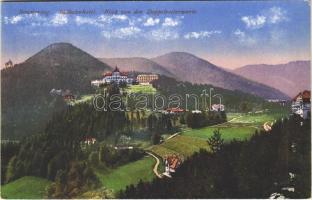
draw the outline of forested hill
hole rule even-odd
[[[289,97],[280,91],[276,89],[270,87],[266,85],[262,82],[256,82],[233,73],[225,70],[221,67],[216,66],[208,61],[186,52],[172,52],[157,57],[152,59],[151,60],[166,68],[169,71],[175,74],[175,76],[180,80],[189,81],[187,82],[202,84],[211,84],[215,86],[227,89],[234,90],[238,90],[242,91],[262,97],[268,99],[289,99]]]
[[[193,84],[188,82],[184,82],[178,81],[173,78],[168,77],[164,76],[160,76],[158,80],[153,81],[153,85],[156,89],[169,98],[169,96],[175,94],[179,94],[183,98],[183,102],[181,106],[183,108],[185,108],[186,100],[186,94],[196,94],[199,98],[203,98],[200,96],[203,92],[203,90],[206,90],[206,94],[210,95],[209,94],[210,88],[212,93],[212,104],[220,104],[220,95],[221,97],[221,103],[225,105],[227,111],[244,111],[242,112],[250,111],[253,109],[262,109],[269,105],[263,98],[246,93],[237,90],[233,91],[217,87],[207,84]],[[188,101],[188,105],[194,106],[194,100],[190,97]],[[208,105],[209,103],[209,97],[206,98]],[[201,101],[198,102],[202,105],[204,104]]]
[[[99,77],[103,71],[110,70],[110,67],[82,50],[68,43],[56,43],[50,45],[28,59],[24,63],[17,64],[13,67],[1,70],[1,85],[2,107],[2,138],[14,138],[32,134],[38,132],[42,129],[54,110],[56,105],[49,93],[53,88],[58,89],[69,90],[76,94],[86,93],[91,91],[90,81],[95,78]]]

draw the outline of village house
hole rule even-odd
[[[107,72],[103,74],[103,78],[101,80],[97,80],[91,81],[91,85],[98,87],[102,84],[110,84],[114,83],[119,84],[124,83],[129,84],[133,84],[133,83],[135,80],[129,76],[127,72],[122,72],[118,69],[117,65],[114,70],[111,72]]]
[[[197,110],[192,110],[193,115],[194,114],[198,114],[202,113],[202,111],[195,109]]]
[[[156,74],[141,74],[137,76],[137,80],[139,83],[140,84],[150,84],[152,81],[160,79],[158,78],[160,77]]]
[[[64,91],[61,89],[53,89],[55,88],[51,89],[50,94],[50,95],[55,96],[62,96],[65,101],[71,101],[76,99],[75,95],[72,94],[70,90],[68,90],[68,89]]]
[[[296,114],[300,115],[303,119],[307,119],[311,117],[311,112],[310,91],[306,90],[302,92],[301,92],[293,98],[292,103],[292,107],[291,105],[292,111],[295,115]]]
[[[13,63],[10,59],[9,61],[5,63],[5,68],[13,67]]]
[[[88,136],[86,138],[85,136],[84,143],[88,145],[95,144],[96,142],[96,138]]]
[[[224,111],[225,110],[225,106],[222,104],[213,104],[211,107],[212,111],[219,111],[217,112],[221,111]]]
[[[175,171],[182,163],[181,159],[176,155],[170,155],[172,156],[167,156],[164,161],[165,163],[165,172],[162,174],[168,177],[172,177],[171,176],[170,174],[175,172]]]
[[[163,113],[168,114],[174,114],[181,113],[185,112],[185,110],[180,108],[167,108],[165,112]]]

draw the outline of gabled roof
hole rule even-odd
[[[120,71],[117,66],[116,66],[113,72],[120,72]]]
[[[298,97],[301,97],[303,100],[304,101],[310,100],[311,92],[308,90],[303,90],[305,91],[301,92],[294,97],[293,100],[294,101],[296,101]]]

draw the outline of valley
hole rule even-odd
[[[12,138],[23,138],[17,143],[8,143],[4,148],[14,149],[3,164],[4,168],[2,193],[3,197],[14,198],[25,196],[32,198],[96,198],[117,198],[130,188],[175,176],[175,171],[201,152],[214,153],[213,147],[207,142],[215,137],[218,131],[222,145],[230,145],[234,142],[248,143],[257,134],[270,134],[271,127],[281,119],[289,117],[290,111],[289,102],[284,103],[268,102],[266,98],[288,99],[288,97],[277,90],[231,74],[206,61],[189,54],[176,52],[149,60],[139,59],[118,61],[118,59],[110,60],[110,65],[116,64],[124,66],[132,60],[133,72],[125,72],[101,62],[70,44],[53,44],[13,69],[6,69],[7,77],[3,80],[5,88],[12,84],[14,77],[20,76],[19,68],[44,71],[41,65],[47,57],[56,59],[52,62],[63,63],[57,66],[53,65],[46,73],[47,76],[40,80],[45,87],[39,89],[29,81],[27,90],[35,89],[37,96],[31,98],[36,99],[35,105],[41,107],[49,103],[49,109],[43,119],[41,113],[36,113],[24,107],[26,112],[43,120],[36,132],[19,134],[15,132]],[[116,111],[110,107],[106,111],[94,109],[94,101],[100,94],[108,97],[105,105],[113,105],[119,102],[109,97],[119,97],[121,109]],[[155,109],[156,101],[149,101],[157,95],[167,97],[173,94],[182,97],[177,108],[166,101],[161,109]],[[8,101],[14,96],[14,92],[20,92],[24,86],[18,85],[10,91],[6,88],[7,114],[24,105],[17,100],[13,102]],[[185,76],[186,68],[195,65],[199,74],[205,75],[205,82],[200,76],[197,80],[190,78],[196,75]],[[145,109],[138,109],[136,96],[145,95],[148,100]],[[71,51],[73,58],[68,61],[60,54],[64,51]],[[143,61],[147,63],[147,69],[135,67]],[[191,94],[200,98],[188,100],[186,97]],[[34,75],[26,74],[21,77],[26,80]],[[12,124],[16,120],[26,124],[16,117],[10,119]],[[7,135],[10,129],[10,123],[5,125]],[[185,69],[181,68],[183,59],[187,65]],[[142,82],[134,80],[139,76],[143,77]],[[31,94],[24,92],[22,96],[26,98]],[[76,57],[82,57],[89,61],[84,62]],[[36,186],[37,190],[33,192],[32,185]],[[208,72],[215,75],[206,76]],[[202,96],[209,96],[212,98],[202,98]],[[87,68],[91,62],[93,67]],[[65,64],[69,69],[64,70]],[[154,70],[161,67],[160,71]],[[69,70],[74,73],[69,75]],[[215,76],[219,79],[216,83]],[[59,76],[56,81],[55,76]]]

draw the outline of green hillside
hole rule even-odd
[[[37,177],[30,176],[26,176],[21,178],[2,186],[1,189],[1,198],[18,199],[40,199],[44,198],[45,189],[51,182],[45,179]]]
[[[141,178],[144,181],[151,181],[155,176],[152,170],[153,167],[155,163],[155,160],[151,157],[146,157],[142,159],[122,166],[115,169],[110,170],[106,171],[96,170],[96,174],[102,183],[106,188],[111,189],[115,192],[117,192],[122,189],[125,189],[127,185],[133,184],[137,184]]]
[[[235,113],[237,114],[230,113],[230,120],[228,122],[212,126],[205,127],[197,129],[190,129],[184,130],[177,136],[164,142],[163,144],[151,146],[151,147],[147,149],[163,158],[167,155],[174,154],[179,155],[184,158],[191,156],[194,152],[199,152],[200,148],[209,149],[207,142],[207,139],[213,135],[213,131],[219,129],[225,142],[229,142],[233,140],[246,140],[250,139],[257,129],[259,131],[263,129],[262,126],[265,122],[273,122],[278,119],[284,116],[283,114],[265,113],[251,114]]]

